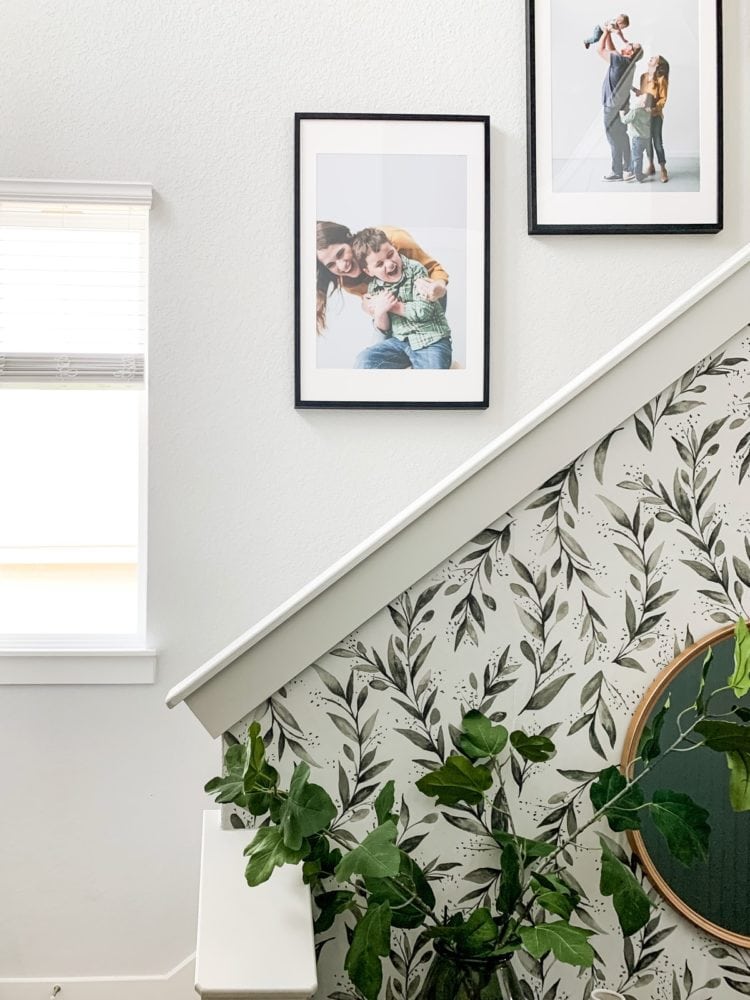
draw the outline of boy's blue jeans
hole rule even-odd
[[[585,39],[585,43],[591,45],[598,43],[604,33],[602,28],[600,25],[596,25],[592,32],[591,36],[589,38]]]
[[[643,154],[650,149],[651,139],[638,136],[631,138],[632,158],[630,169],[636,175],[636,179],[640,181],[644,179],[643,168]]]
[[[452,362],[452,342],[450,337],[445,337],[433,344],[416,350],[412,349],[406,341],[401,341],[394,337],[390,337],[385,340],[366,349],[357,356],[355,363],[355,369],[449,369]]]

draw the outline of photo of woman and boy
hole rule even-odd
[[[466,166],[464,157],[419,155],[349,156],[318,156],[316,243],[316,319],[318,368],[366,370],[459,370],[465,366],[465,204]],[[341,183],[341,176],[358,178],[351,188]],[[382,224],[379,220],[386,218],[399,225]]]
[[[343,225],[319,220],[316,227],[317,261],[318,272],[316,326],[320,334],[325,330],[328,299],[332,291],[339,289],[361,298],[363,311],[372,319],[373,328],[383,335],[381,339],[363,349],[355,358],[354,367],[364,369],[432,368],[449,369],[452,362],[451,332],[446,317],[448,274],[439,263],[429,257],[407,232],[390,227],[380,229],[368,227],[353,235]]]

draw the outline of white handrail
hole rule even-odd
[[[170,690],[165,703],[171,708],[184,701],[253,646],[280,626],[458,487],[543,423],[680,317],[697,303],[750,262],[750,244],[747,244],[621,343],[496,438],[470,459],[411,504],[268,615],[236,639]],[[750,299],[747,319],[750,320]]]

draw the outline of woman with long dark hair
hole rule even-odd
[[[644,171],[645,175],[655,175],[654,152],[660,166],[660,179],[662,183],[668,182],[669,178],[666,166],[666,159],[663,141],[663,113],[668,94],[670,66],[666,59],[660,55],[654,55],[649,59],[647,72],[643,73],[640,78],[640,92],[653,95],[655,104],[652,110],[651,129],[651,141],[646,151],[648,162]]]
[[[336,291],[344,291],[362,298],[364,311],[372,315],[367,296],[369,278],[360,268],[352,252],[352,233],[345,225],[328,221],[318,221],[316,225],[316,253],[317,261],[316,284],[316,326],[319,334],[325,329],[327,307],[330,296]],[[389,241],[401,254],[424,265],[429,277],[418,279],[414,286],[424,301],[444,301],[449,277],[444,268],[416,243],[409,233],[404,230],[388,226],[381,226]]]

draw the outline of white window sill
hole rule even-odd
[[[126,649],[66,648],[62,649],[40,648],[9,649],[0,649],[0,685],[73,685],[150,684],[154,683],[157,658],[156,650],[151,649]]]

